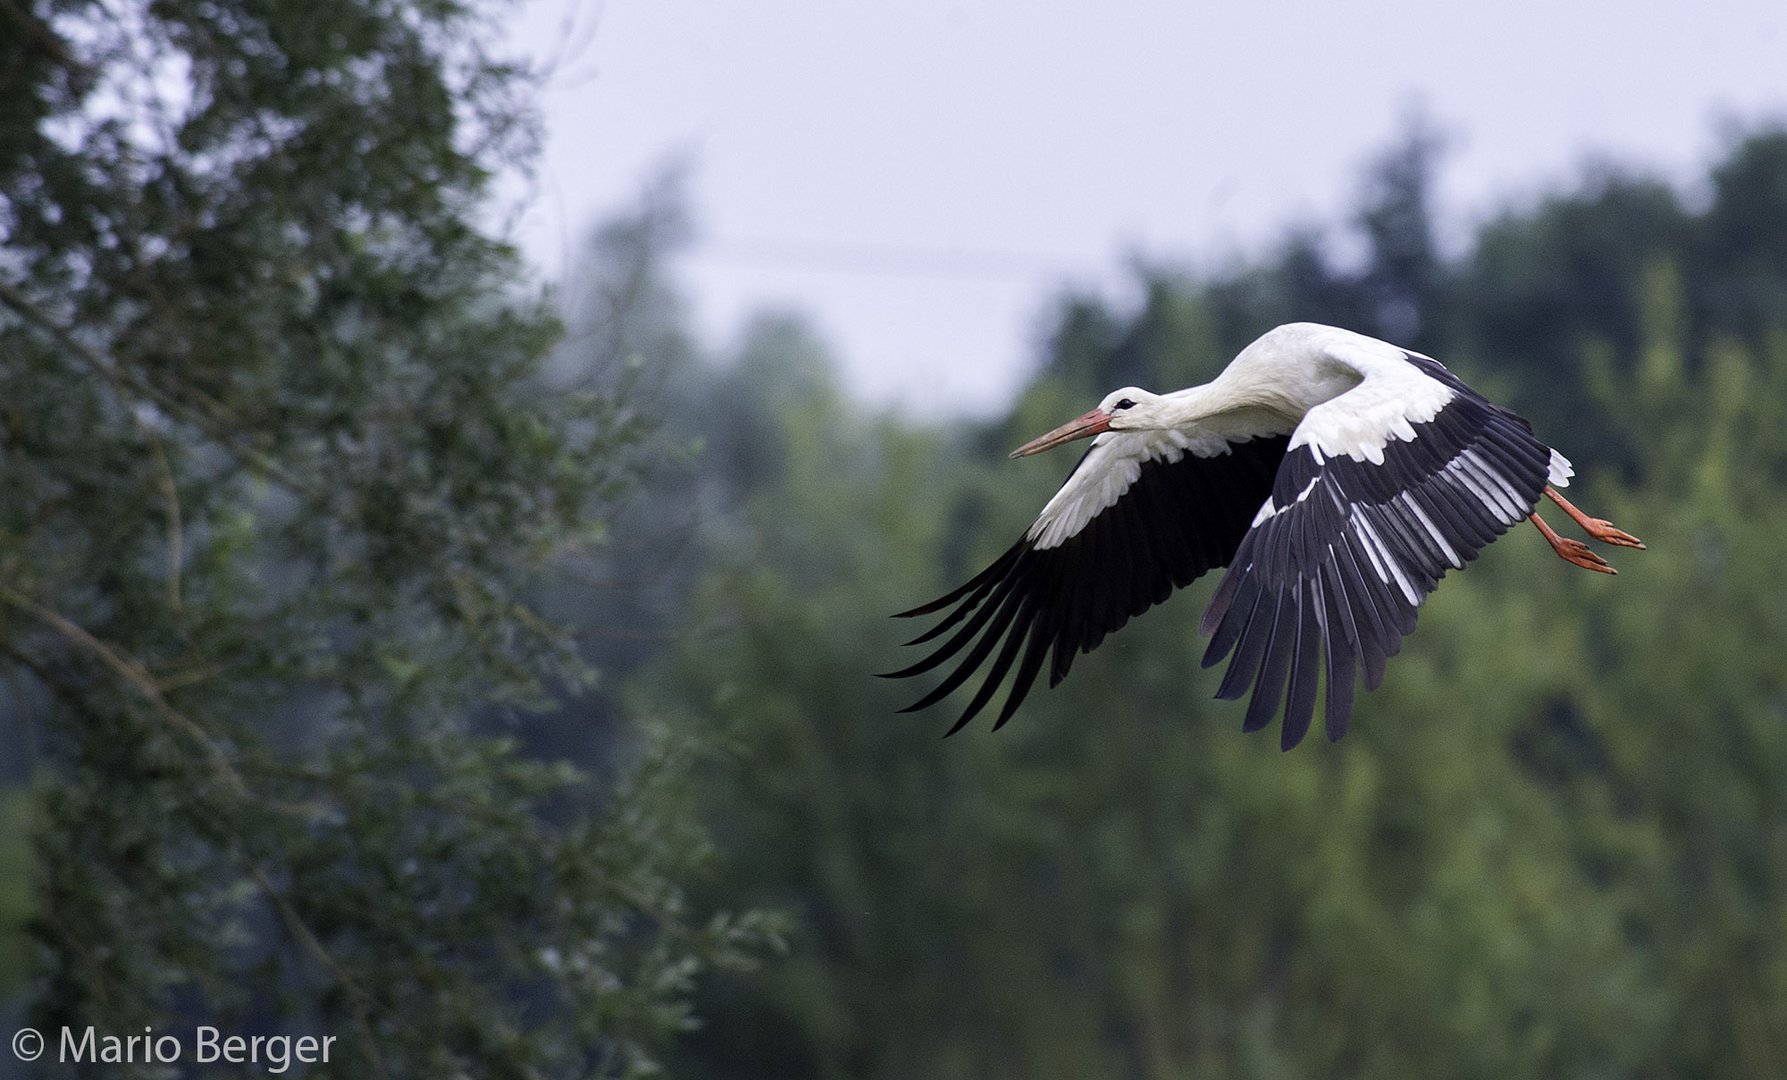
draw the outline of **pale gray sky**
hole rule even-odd
[[[804,310],[834,346],[858,395],[908,410],[994,411],[1033,364],[1042,313],[1065,280],[1112,289],[1129,252],[1207,263],[1263,246],[1295,221],[1335,221],[1352,202],[1363,162],[1392,139],[1413,102],[1456,139],[1443,176],[1442,209],[1461,229],[1505,204],[1572,180],[1590,155],[1634,162],[1685,181],[1723,146],[1721,119],[1751,123],[1787,114],[1787,3],[1782,0],[1508,0],[1494,5],[1378,0],[1291,3],[1052,0],[528,0],[515,34],[534,56],[567,52],[543,97],[548,135],[538,197],[520,225],[519,240],[549,276],[557,276],[590,223],[627,204],[667,158],[686,158],[699,241],[680,268],[707,339],[724,345],[752,310],[771,305]]]

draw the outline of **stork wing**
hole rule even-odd
[[[1213,437],[1194,439],[1173,431],[1101,434],[1022,539],[982,572],[953,592],[898,617],[949,612],[937,625],[907,644],[926,643],[954,629],[954,633],[922,661],[886,677],[914,677],[961,655],[953,670],[934,690],[904,711],[923,709],[941,700],[980,670],[1001,643],[981,686],[949,733],[957,731],[984,708],[1015,661],[1018,669],[994,729],[1008,721],[1029,691],[1051,650],[1050,686],[1065,677],[1077,652],[1089,652],[1114,630],[1214,567],[1227,564],[1270,488],[1289,438],[1282,433],[1235,441]]]
[[[1532,512],[1553,469],[1554,453],[1515,415],[1487,401],[1430,358],[1409,354],[1390,363],[1367,362],[1360,385],[1310,410],[1293,434],[1273,486],[1203,617],[1202,632],[1214,634],[1202,663],[1208,668],[1234,652],[1217,697],[1232,699],[1253,691],[1243,727],[1250,732],[1266,725],[1285,699],[1281,745],[1289,750],[1306,734],[1315,706],[1318,667],[1325,656],[1327,675],[1325,725],[1330,740],[1343,735],[1351,718],[1356,670],[1362,670],[1367,691],[1381,683],[1385,662],[1415,625],[1416,610],[1448,569],[1464,567],[1485,545]]]

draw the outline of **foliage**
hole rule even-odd
[[[1710,170],[1705,199],[1610,165],[1486,223],[1455,258],[1440,251],[1431,202],[1445,139],[1419,119],[1368,168],[1347,228],[1361,259],[1338,258],[1331,229],[1305,223],[1259,261],[1210,273],[1138,265],[1134,304],[1064,296],[1035,377],[1000,420],[943,431],[861,411],[835,381],[825,345],[795,316],[762,315],[724,359],[702,356],[667,269],[686,230],[673,175],[599,234],[565,298],[566,336],[520,288],[513,255],[473,226],[489,177],[527,153],[526,79],[479,48],[486,9],[453,3],[0,3],[0,92],[0,655],[29,744],[29,795],[0,800],[0,841],[29,826],[31,853],[0,842],[0,883],[34,864],[30,899],[0,890],[0,921],[30,919],[37,1019],[121,1031],[184,1020],[337,1033],[348,1048],[332,1075],[620,1075],[650,1072],[670,1033],[672,1071],[709,1077],[1519,1077],[1772,1076],[1787,1053],[1787,689],[1779,659],[1787,440],[1787,133],[1741,133]],[[1518,531],[1444,586],[1346,741],[1282,754],[1212,698],[1195,623],[1209,583],[1129,626],[1004,729],[936,739],[950,716],[893,717],[912,691],[867,675],[896,665],[901,628],[883,617],[959,582],[1009,542],[1061,478],[1063,458],[1006,463],[1001,452],[1125,382],[1167,387],[1204,380],[1260,329],[1297,317],[1338,322],[1417,344],[1522,411],[1579,463],[1581,502],[1648,539],[1617,580],[1574,572]],[[761,972],[743,966],[783,929],[768,908],[793,923],[789,955]]]
[[[1343,270],[1309,229],[1261,264],[1210,277],[1142,266],[1133,308],[1084,294],[1064,298],[1039,376],[1002,421],[949,435],[859,413],[813,366],[811,338],[785,325],[746,342],[752,360],[710,367],[701,395],[725,517],[704,523],[709,561],[680,640],[641,691],[733,749],[708,765],[702,791],[728,870],[712,888],[730,904],[775,904],[799,918],[790,958],[763,974],[719,979],[699,997],[705,1024],[683,1047],[682,1069],[701,1076],[1583,1077],[1773,1075],[1787,1002],[1784,863],[1787,693],[1778,659],[1787,418],[1787,328],[1769,308],[1781,278],[1766,263],[1787,232],[1739,236],[1725,223],[1783,179],[1771,131],[1735,144],[1703,212],[1648,178],[1608,170],[1492,221],[1456,261],[1434,255],[1428,194],[1438,139],[1420,127],[1375,165],[1357,216],[1369,258]],[[1383,332],[1408,313],[1427,344],[1470,380],[1525,407],[1580,466],[1580,502],[1646,537],[1652,549],[1619,559],[1619,579],[1576,573],[1521,529],[1445,585],[1345,742],[1279,754],[1274,740],[1244,737],[1197,662],[1203,585],[1127,628],[995,736],[981,726],[938,742],[951,716],[892,717],[909,690],[863,677],[897,664],[897,630],[881,617],[951,586],[1009,542],[1060,478],[1064,459],[1008,464],[1000,453],[1122,382],[1169,387],[1207,379],[1250,334],[1285,317],[1339,318]],[[1748,291],[1707,287],[1704,274],[1743,272]]]
[[[26,922],[31,913],[27,808],[25,799],[20,794],[0,793],[0,1001],[4,1001],[22,980],[29,941]]]
[[[686,815],[688,752],[654,722],[607,716],[601,773],[518,753],[532,711],[556,695],[575,700],[592,674],[568,630],[518,598],[549,585],[565,556],[593,541],[629,481],[643,430],[610,371],[546,359],[559,328],[542,302],[525,297],[514,253],[476,226],[492,174],[525,161],[534,134],[525,74],[485,52],[492,10],[462,3],[49,2],[0,11],[8,108],[0,117],[0,659],[31,711],[37,961],[31,1009],[41,1024],[121,1033],[193,1023],[337,1034],[339,1053],[312,1075],[633,1075],[650,1069],[655,1044],[686,1024],[689,980],[703,963],[736,961],[767,929],[755,918],[703,918],[682,892],[708,850]]]

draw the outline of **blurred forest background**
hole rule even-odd
[[[581,265],[548,304],[483,215],[493,178],[527,164],[536,138],[527,74],[482,50],[494,11],[452,3],[0,0],[0,790],[0,1018],[15,1026],[337,1034],[329,1076],[985,1077],[1769,1077],[1787,1067],[1787,131],[1760,125],[1734,136],[1691,191],[1615,165],[1498,215],[1445,255],[1430,200],[1445,140],[1420,122],[1365,165],[1351,218],[1299,228],[1259,259],[1213,272],[1139,262],[1129,296],[1062,295],[1033,379],[1000,419],[940,426],[862,409],[837,381],[835,358],[797,313],[765,313],[724,356],[697,344],[674,268],[691,228],[673,177],[589,237]],[[1441,590],[1345,742],[1280,754],[1275,738],[1247,737],[1196,661],[1203,584],[1123,631],[1005,730],[938,739],[949,715],[895,716],[912,691],[868,676],[897,662],[895,612],[950,587],[1008,544],[1067,471],[1071,454],[1012,464],[1003,452],[1128,382],[1167,390],[1207,379],[1259,331],[1295,318],[1338,323],[1424,350],[1525,415],[1578,463],[1584,502],[1648,541],[1614,579],[1577,572],[1517,531]]]

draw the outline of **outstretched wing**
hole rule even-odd
[[[985,707],[1015,662],[1016,674],[994,729],[1005,724],[1022,702],[1047,661],[1052,687],[1066,675],[1076,653],[1090,652],[1112,631],[1213,568],[1227,564],[1272,485],[1290,435],[1281,433],[1234,441],[1214,437],[1193,439],[1176,432],[1134,432],[1101,434],[1024,536],[996,561],[957,590],[898,617],[948,613],[910,646],[951,635],[924,659],[887,677],[914,677],[959,657],[953,669],[930,693],[904,711],[915,711],[937,703],[985,667],[984,681],[950,732],[959,730]]]
[[[1327,671],[1325,726],[1330,740],[1342,737],[1351,719],[1356,673],[1362,670],[1367,691],[1381,684],[1385,663],[1415,626],[1417,609],[1448,569],[1463,568],[1486,544],[1532,513],[1549,477],[1561,483],[1569,464],[1533,436],[1524,420],[1483,398],[1429,357],[1406,354],[1398,358],[1348,356],[1365,378],[1354,388],[1310,410],[1294,432],[1272,488],[1202,619],[1203,633],[1214,634],[1202,663],[1208,668],[1234,652],[1217,697],[1235,699],[1253,690],[1243,728],[1263,728],[1285,702],[1281,745],[1287,750],[1300,742],[1312,721],[1321,664]]]

